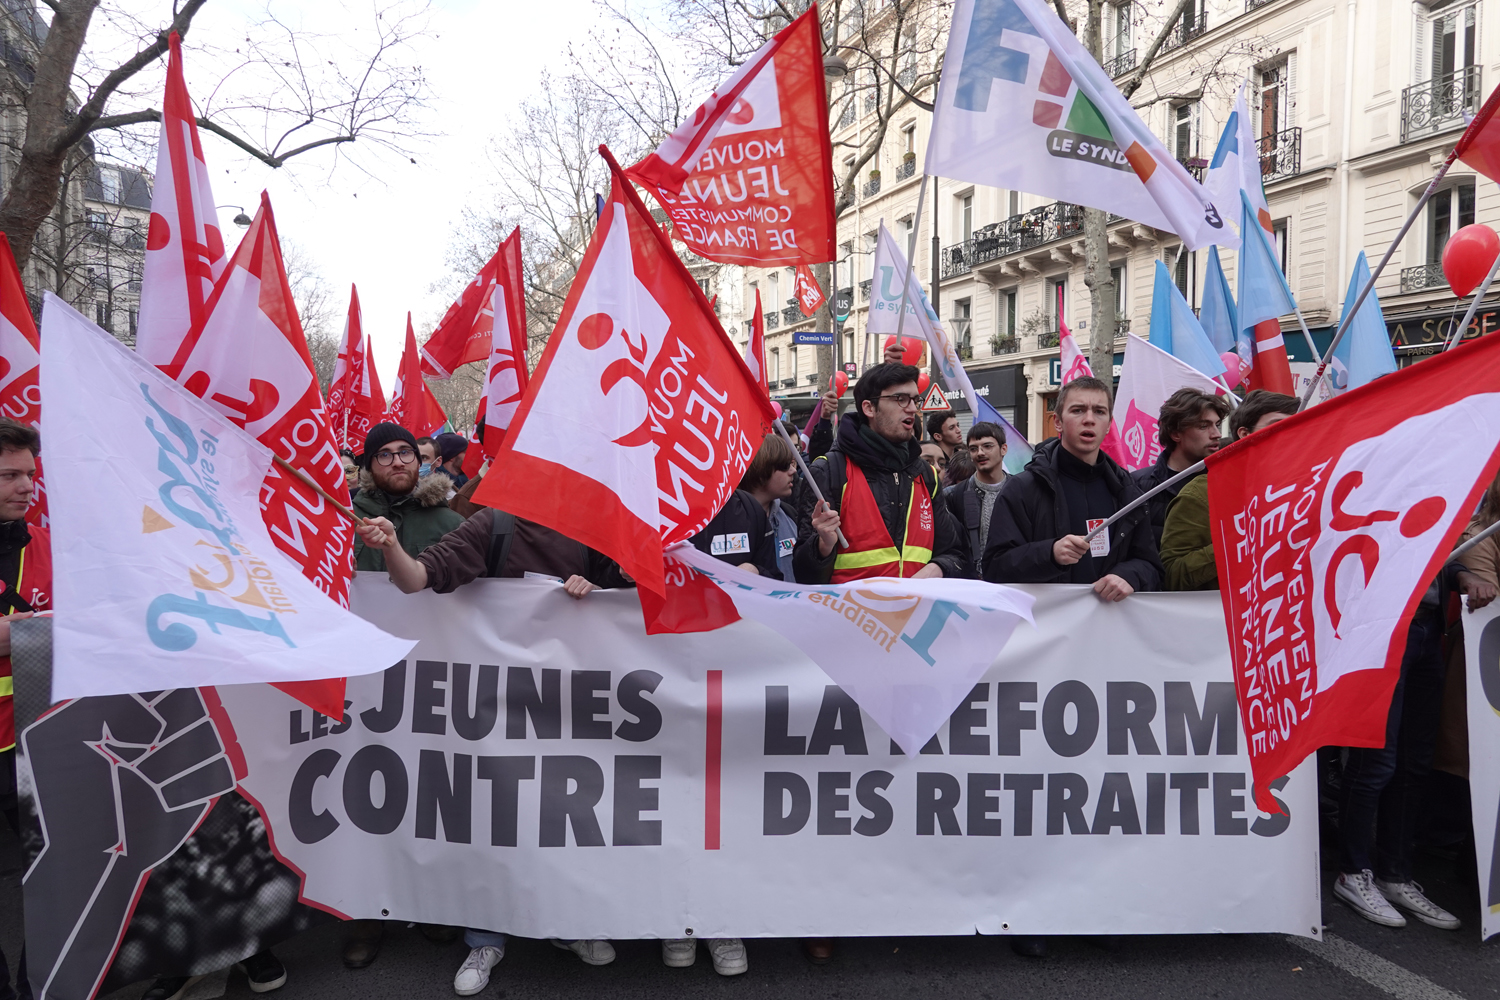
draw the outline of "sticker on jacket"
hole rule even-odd
[[[777,554],[778,558],[792,556],[796,539],[788,537],[777,539]]]
[[[1107,556],[1110,551],[1109,532],[1105,530],[1094,536],[1090,541],[1090,554],[1096,558]],[[1091,532],[1104,523],[1107,519],[1086,519],[1086,533]]]
[[[750,553],[749,533],[741,532],[714,536],[711,543],[711,554],[716,556],[729,554]]]

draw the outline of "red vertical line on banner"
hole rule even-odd
[[[707,719],[705,749],[705,850],[720,850],[720,818],[723,696],[721,670],[709,670],[707,674]]]

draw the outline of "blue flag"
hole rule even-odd
[[[1200,322],[1215,351],[1220,354],[1237,350],[1239,331],[1236,305],[1223,271],[1217,247],[1210,248],[1200,311]]]
[[[1397,371],[1397,365],[1377,297],[1373,288],[1352,321],[1333,356],[1329,378],[1335,390],[1342,391],[1360,387],[1382,375]],[[1371,278],[1365,254],[1361,249],[1356,261],[1344,302],[1343,317],[1347,317],[1360,289]]]
[[[1239,271],[1237,309],[1239,326],[1242,331],[1252,330],[1258,323],[1294,312],[1296,307],[1267,233],[1257,221],[1257,214],[1242,191],[1242,244],[1239,254]],[[1248,339],[1253,344],[1253,334]]]
[[[1210,378],[1216,378],[1225,374],[1226,368],[1197,318],[1171,278],[1165,264],[1157,260],[1152,305],[1149,339],[1151,344],[1165,351]]]

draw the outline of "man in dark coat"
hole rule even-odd
[[[1218,449],[1221,438],[1219,431],[1221,422],[1229,413],[1229,402],[1223,397],[1208,394],[1194,388],[1183,388],[1172,394],[1161,407],[1158,426],[1158,439],[1163,450],[1152,466],[1131,473],[1133,481],[1144,493],[1199,462]],[[1189,480],[1184,480],[1152,496],[1147,502],[1155,541],[1160,550],[1168,506]]]

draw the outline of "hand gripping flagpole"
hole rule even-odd
[[[1205,462],[1199,461],[1147,491],[1127,504],[1084,536],[1085,542],[1090,541],[1122,517],[1139,507],[1160,492],[1199,473],[1204,472],[1206,468]]]
[[[273,459],[275,463],[322,497],[347,518],[357,527],[366,525],[366,521],[351,509],[334,498],[321,486],[301,471],[295,468],[279,456],[273,453]]]
[[[1486,100],[1411,211],[1380,261],[1356,297],[1353,306],[1341,320],[1302,399],[1301,408],[1305,408],[1325,375],[1332,357],[1357,313],[1399,245],[1453,164],[1468,147],[1493,116],[1500,98],[1500,87],[1497,87]]]
[[[800,449],[791,440],[780,420],[775,420],[773,424],[774,429],[783,440],[791,447],[794,458],[806,481],[814,494],[815,498],[826,505],[826,500],[818,486],[802,456]],[[839,543],[843,548],[848,548],[849,544],[841,529],[836,529],[838,536]]]
[[[1476,292],[1461,322],[1453,330],[1443,351],[1450,350],[1462,342],[1464,334],[1500,269],[1500,252],[1496,257],[1488,274]]]
[[[1484,529],[1457,547],[1453,551],[1445,561],[1444,565],[1456,561],[1475,547],[1482,541],[1500,531],[1500,521],[1497,522]]]

